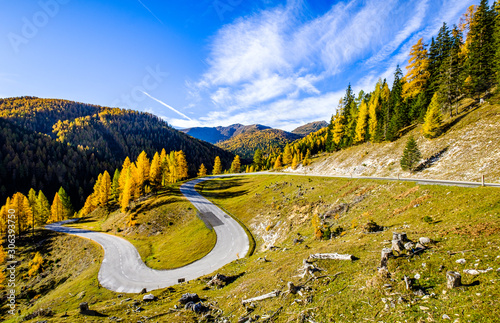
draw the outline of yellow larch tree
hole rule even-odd
[[[149,180],[150,166],[150,162],[145,151],[142,151],[139,155],[135,164],[136,164],[137,169],[135,179],[136,182],[138,195],[140,196],[144,193],[144,189],[145,183]]]
[[[127,170],[121,172],[125,174],[125,184],[122,193],[122,197],[120,203],[121,211],[124,212],[126,211],[133,196],[133,181],[132,170],[130,166]]]
[[[56,193],[54,197],[53,202],[51,208],[51,215],[50,222],[56,222],[64,220],[64,208],[62,202],[59,197],[59,193]]]
[[[433,96],[428,108],[424,119],[424,123],[422,127],[422,131],[425,137],[430,138],[434,138],[440,135],[441,131],[442,121],[442,115],[440,109],[438,95],[437,91]]]
[[[150,185],[152,186],[153,190],[157,191],[161,186],[162,182],[162,173],[160,155],[156,152],[153,157],[150,168],[149,179]]]
[[[412,46],[410,53],[409,65],[406,67],[407,73],[404,78],[405,82],[403,85],[403,98],[411,98],[416,96],[425,90],[430,74],[428,70],[429,64],[428,52],[423,42],[423,38],[420,38],[416,44]]]
[[[292,163],[293,157],[289,144],[286,144],[286,145],[283,152],[283,164],[287,165]]]
[[[182,150],[175,153],[177,165],[177,174],[179,179],[182,180],[186,178],[188,178],[188,166],[184,152]]]
[[[296,153],[293,157],[291,167],[294,171],[297,168],[298,164],[299,163],[297,154]]]
[[[102,176],[101,183],[99,189],[99,204],[103,207],[108,207],[111,191],[111,178],[108,172],[106,171],[105,171]]]
[[[239,155],[236,155],[231,165],[231,170],[230,168],[231,173],[239,173],[240,171],[241,165],[241,161]]]
[[[282,167],[281,156],[282,155],[279,155],[276,160],[274,164],[274,167],[272,168],[276,169],[280,169]]]
[[[216,156],[215,158],[214,165],[212,173],[214,175],[218,175],[222,173],[222,168],[221,161],[219,156]]]
[[[203,163],[200,166],[199,170],[197,174],[198,177],[205,177],[207,174],[207,170]]]
[[[368,124],[368,105],[365,100],[363,100],[360,105],[358,115],[355,131],[355,140],[353,140],[357,143],[365,142],[368,136],[367,132]]]
[[[128,169],[129,169],[131,165],[131,161],[129,157],[127,156],[124,161],[122,165],[122,168],[120,173],[119,182],[119,189],[120,193],[119,198],[119,202],[121,205],[121,200],[126,182],[128,174]]]
[[[339,145],[344,135],[344,122],[345,118],[341,114],[337,113],[334,119],[333,123],[332,136],[332,141],[336,144],[334,145]]]

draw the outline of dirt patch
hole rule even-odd
[[[418,191],[419,187],[420,186],[416,186],[411,189],[401,194],[394,197],[395,201],[396,200],[402,199],[415,192]]]
[[[407,205],[401,208],[396,209],[393,211],[393,215],[397,215],[402,213],[413,207],[414,207],[420,204],[426,200],[431,198],[432,196],[429,195],[425,195],[413,200]]]

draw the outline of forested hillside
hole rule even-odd
[[[258,130],[270,129],[270,127],[265,126],[258,124],[250,125],[234,124],[229,126],[205,127],[197,127],[186,129],[180,130],[183,132],[201,140],[206,141],[213,144],[227,140],[231,139],[233,137],[246,132],[250,132]]]
[[[91,191],[99,174],[106,170],[112,174],[122,163],[126,157],[136,159],[143,150],[151,158],[156,151],[184,151],[188,164],[188,172],[190,176],[195,176],[201,163],[211,170],[216,156],[220,157],[223,169],[229,168],[234,155],[210,144],[188,136],[172,128],[165,122],[153,115],[134,111],[103,107],[64,100],[21,97],[0,100],[0,161],[0,198],[2,202],[17,191],[27,195],[30,188],[43,191],[50,201],[60,187],[64,187],[76,207],[81,207],[86,197]]]
[[[291,131],[293,133],[300,135],[305,136],[313,132],[315,132],[319,130],[328,126],[328,123],[325,121],[314,121],[316,122],[311,122],[297,128]]]
[[[90,150],[79,149],[59,142],[46,135],[24,129],[7,120],[0,118],[0,201],[3,203],[7,197],[18,191],[27,193],[30,188],[42,190],[52,197],[62,185],[70,192],[71,199],[75,205],[81,205],[84,201],[84,195],[90,191],[94,184],[93,180],[102,169],[113,169],[114,166],[99,155]]]
[[[268,155],[276,150],[280,150],[288,143],[302,137],[303,136],[276,129],[266,129],[264,130],[258,130],[245,132],[235,136],[228,140],[215,144],[219,147],[231,152],[244,158],[252,158],[256,149],[260,149],[264,153]]]

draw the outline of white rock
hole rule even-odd
[[[429,244],[433,241],[429,238],[425,237],[420,237],[419,240],[420,243],[426,245],[424,244]]]
[[[467,269],[462,272],[472,275],[477,275],[480,273],[477,270],[473,269]]]
[[[464,259],[460,259],[456,260],[456,263],[461,264],[465,264],[466,262],[466,260]]]
[[[415,274],[414,278],[416,279],[420,279],[421,278],[420,274],[416,273],[418,274]]]
[[[143,296],[143,301],[153,301],[155,298],[156,297],[152,294],[148,294]]]
[[[442,317],[443,320],[451,320],[451,319],[447,314],[443,314]]]

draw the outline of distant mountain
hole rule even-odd
[[[304,125],[297,128],[290,132],[300,135],[305,136],[309,134],[317,131],[328,126],[328,123],[325,121],[316,121]]]
[[[180,130],[189,135],[198,139],[206,141],[213,144],[230,139],[231,138],[240,134],[250,131],[269,129],[271,128],[269,127],[258,124],[250,125],[235,124],[225,127],[221,126],[215,127],[197,127]]]
[[[166,122],[151,114],[129,110],[110,108],[58,99],[42,99],[34,97],[22,97],[16,98],[0,99],[0,186],[0,203],[17,191],[27,194],[30,187],[36,190],[43,189],[49,200],[62,185],[78,206],[90,191],[98,174],[107,170],[111,173],[120,166],[127,155],[134,161],[143,149],[151,159],[156,151],[184,150],[190,173],[193,177],[202,162],[211,171],[216,156],[220,156],[224,170],[229,167],[234,155],[222,149],[187,135],[170,127]]]
[[[275,129],[269,129],[259,130],[256,129],[252,130],[246,131],[227,140],[216,144],[219,147],[229,151],[236,155],[240,155],[240,157],[249,159],[253,158],[254,153],[256,149],[261,149],[264,154],[269,154],[274,150],[280,150],[288,143],[301,138],[303,136],[281,130]]]

